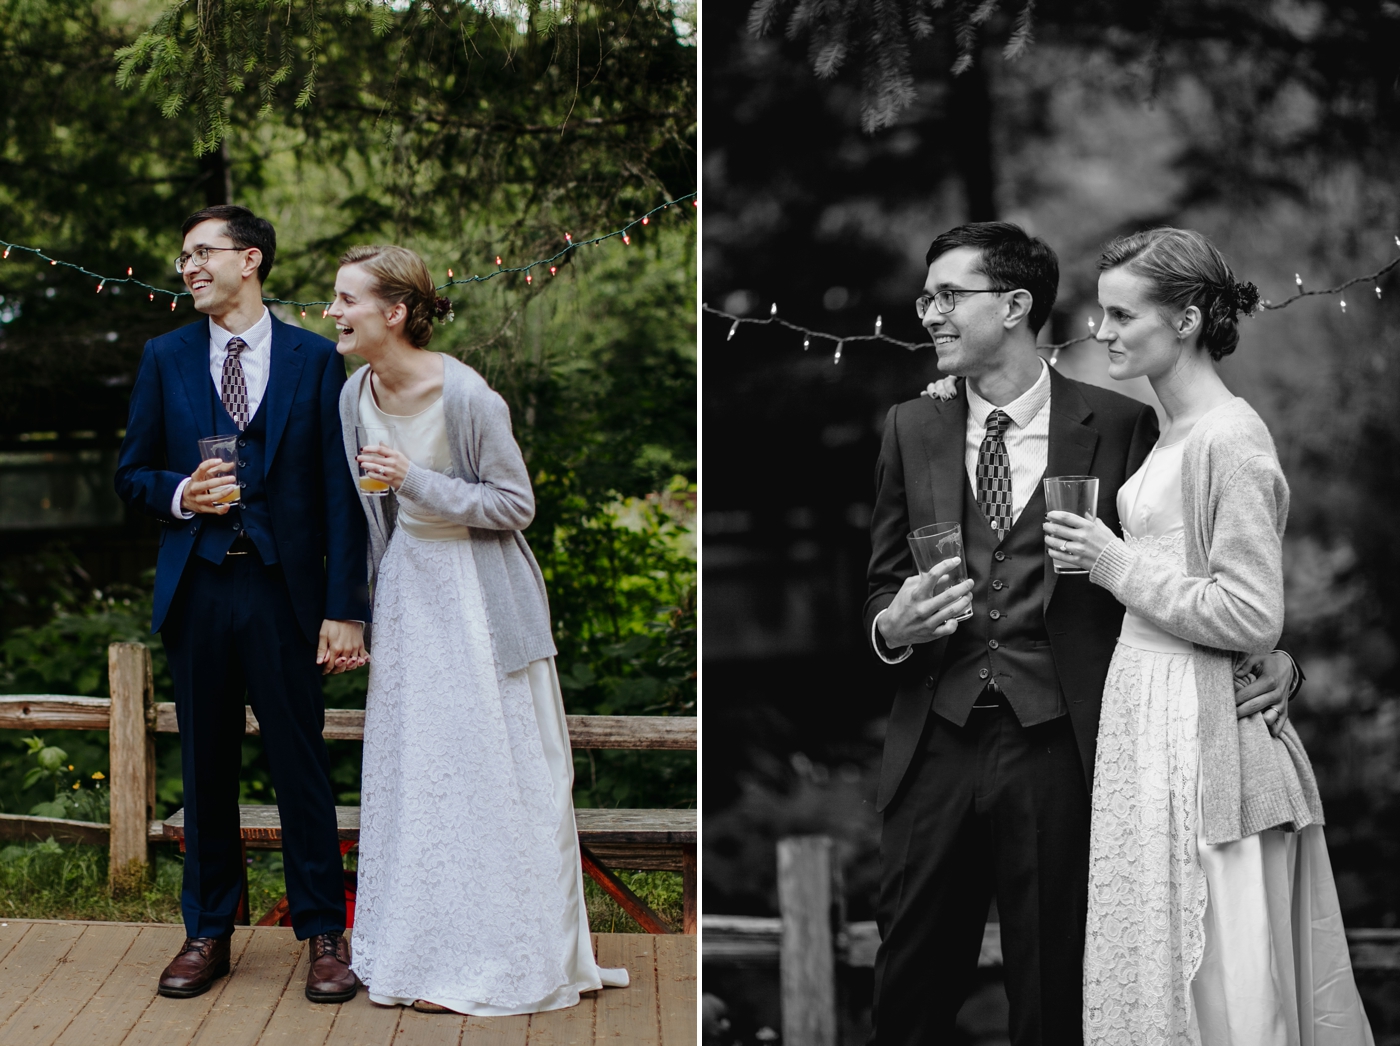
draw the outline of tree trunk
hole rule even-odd
[[[214,206],[232,203],[232,192],[231,169],[226,142],[220,142],[218,148],[200,157],[198,161],[200,172],[199,182],[203,184],[206,206]]]
[[[997,219],[992,134],[992,108],[985,66],[979,59],[968,69],[951,80],[949,124],[952,131],[952,140],[958,143],[954,151],[955,163],[964,185],[970,221],[993,221]]]

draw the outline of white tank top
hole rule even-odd
[[[1181,486],[1183,439],[1169,446],[1155,446],[1142,466],[1119,488],[1117,506],[1129,550],[1138,555],[1171,558],[1183,574],[1185,569],[1183,503]],[[1190,653],[1194,649],[1191,643],[1164,630],[1145,617],[1129,609],[1125,614],[1119,639],[1127,646],[1166,653]]]
[[[411,417],[389,414],[380,409],[374,397],[371,379],[362,383],[359,401],[359,413],[364,422],[393,428],[395,448],[406,454],[413,464],[443,474],[451,463],[442,397]],[[415,537],[426,540],[461,540],[470,538],[469,528],[452,522],[416,506],[406,499],[399,499],[396,524]]]

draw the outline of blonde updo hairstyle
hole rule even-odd
[[[403,330],[406,338],[418,348],[426,348],[433,336],[433,319],[445,317],[452,309],[447,299],[438,297],[429,271],[423,259],[414,251],[395,245],[363,245],[350,248],[338,259],[341,266],[358,265],[372,277],[375,295],[388,306],[403,303],[408,311]]]
[[[1177,310],[1196,305],[1202,316],[1200,344],[1216,362],[1234,351],[1238,343],[1238,317],[1252,315],[1259,307],[1259,291],[1252,282],[1239,283],[1219,250],[1203,235],[1192,230],[1162,227],[1117,238],[1103,249],[1098,265],[1099,272],[1122,267],[1148,281],[1150,299],[1163,308]]]

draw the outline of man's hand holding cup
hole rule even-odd
[[[956,630],[959,618],[971,611],[973,582],[969,578],[951,585],[938,592],[939,583],[961,563],[954,557],[935,564],[931,570],[906,578],[890,606],[878,619],[877,626],[888,647],[896,650],[910,645],[926,643],[950,635]]]
[[[235,468],[234,462],[212,458],[202,461],[185,487],[181,497],[181,506],[184,512],[222,515],[227,513],[232,506],[228,503],[220,504],[215,503],[225,497],[236,482],[230,474]]]

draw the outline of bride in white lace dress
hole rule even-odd
[[[359,875],[352,966],[375,1003],[498,1017],[576,1005],[580,992],[627,984],[627,971],[599,969],[592,953],[571,795],[573,774],[543,579],[521,531],[533,519],[534,498],[505,403],[474,370],[445,355],[426,351],[434,320],[447,310],[419,256],[399,247],[359,247],[342,256],[331,314],[339,332],[338,349],[369,361],[348,380],[340,400],[348,465],[396,493],[362,498],[369,523],[374,618],[364,738]],[[356,425],[391,432],[389,439],[358,446]]]
[[[1052,512],[1045,527],[1050,555],[1059,564],[1090,570],[1090,581],[1108,588],[1128,608],[1104,689],[1092,798],[1090,881],[1085,957],[1085,1041],[1089,1044],[1243,1046],[1369,1046],[1373,1038],[1356,988],[1323,833],[1322,811],[1310,765],[1285,711],[1272,708],[1236,721],[1233,695],[1283,629],[1281,544],[1289,495],[1268,430],[1251,407],[1228,391],[1213,365],[1237,345],[1237,314],[1251,312],[1259,300],[1254,286],[1238,284],[1218,251],[1196,232],[1161,228],[1110,243],[1100,260],[1099,301],[1105,312],[1097,339],[1107,347],[1112,378],[1148,377],[1168,419],[1159,444],[1116,496],[1125,536],[1121,541],[1100,522]]]

